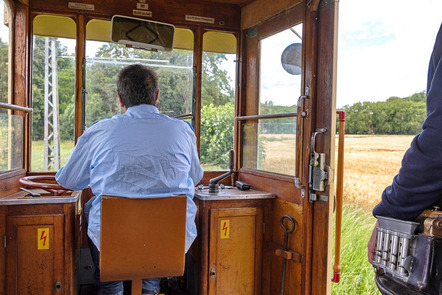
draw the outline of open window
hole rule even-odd
[[[235,81],[236,65],[237,39],[235,35],[228,33],[210,31],[204,33],[203,38],[202,78],[201,97],[201,125],[200,148],[200,160],[202,167],[206,170],[227,170],[229,166],[229,151],[234,148],[234,127],[235,105]]]
[[[242,164],[244,168],[254,169],[294,176],[296,168],[296,144],[297,100],[301,93],[301,61],[302,39],[302,23],[268,36],[258,36],[259,60],[259,86],[254,108],[249,108],[248,116],[239,117],[241,124],[243,151]]]
[[[33,111],[32,115],[31,148],[31,171],[57,171],[67,160],[74,146],[75,94],[75,68],[76,22],[70,17],[51,15],[37,15],[33,21],[32,82],[32,103]]]
[[[11,46],[11,32],[12,24],[11,11],[8,1],[0,0],[0,173],[12,170],[19,169],[24,167],[24,154],[23,150],[24,140],[24,114],[31,110],[15,104],[11,92],[11,69],[12,65]],[[20,115],[16,111],[26,112]]]

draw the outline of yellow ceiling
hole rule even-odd
[[[68,17],[49,15],[39,15],[34,18],[33,25],[33,29],[34,35],[52,37],[70,38],[75,40],[76,36],[76,25],[74,20]],[[203,51],[227,53],[236,53],[237,43],[236,37],[232,34],[212,31],[204,34],[203,39]],[[86,26],[86,39],[95,41],[110,42],[111,25],[111,21],[94,19],[88,22]],[[194,40],[193,32],[190,29],[176,28],[175,33],[174,48],[193,50]]]

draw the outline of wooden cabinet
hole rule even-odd
[[[1,212],[6,222],[6,226],[4,234],[5,262],[1,262],[1,266],[5,271],[5,294],[12,295],[24,294],[28,295],[37,294],[75,294],[75,253],[76,249],[75,228],[78,195],[54,199],[43,198],[39,200],[24,199],[20,192],[19,197],[8,197],[0,200]]]
[[[40,216],[15,216],[7,217],[7,294],[64,294],[66,282],[64,276],[64,248],[63,244],[64,230],[64,215],[42,215]]]
[[[260,292],[255,292],[259,286],[259,272],[261,261],[262,246],[263,212],[263,208],[238,208],[236,209],[210,209],[210,216],[209,260],[209,281],[208,294],[212,295],[235,294],[252,295]]]
[[[244,192],[236,189],[230,189],[229,191],[218,194],[209,194],[203,191],[196,192],[195,201],[198,207],[197,225],[198,229],[198,237],[192,249],[193,256],[197,257],[199,270],[198,295],[222,295],[227,294],[256,295],[263,293],[262,274],[266,272],[267,266],[262,266],[264,245],[270,240],[271,207],[274,195],[253,190]]]

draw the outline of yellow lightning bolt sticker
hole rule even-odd
[[[38,250],[44,250],[49,249],[49,228],[38,228],[37,233],[37,246]]]
[[[220,239],[229,239],[230,233],[230,220],[221,220],[221,226]]]

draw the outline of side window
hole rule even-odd
[[[12,24],[11,11],[8,3],[2,0],[0,0],[0,173],[11,170],[23,168],[23,155],[24,117],[18,115],[14,115],[13,111],[25,109],[15,105],[11,93],[11,55],[10,40]]]
[[[217,32],[206,32],[203,36],[203,59],[201,101],[202,108],[201,113],[200,159],[202,167],[206,170],[221,170],[228,169],[229,161],[229,151],[233,149],[235,105],[235,78],[237,42],[235,35],[227,33]]]
[[[74,146],[74,122],[75,116],[74,112],[75,106],[74,100],[75,80],[75,67],[76,25],[74,20],[68,17],[49,15],[37,15],[33,21],[32,82],[32,105],[33,109],[31,138],[32,142],[31,151],[31,171],[56,171],[66,162]]]
[[[301,91],[302,23],[293,27],[260,40],[259,45],[259,98],[257,102],[257,114],[242,121],[242,130],[243,152],[242,167],[261,170],[294,176],[296,167],[296,155],[295,151],[296,143],[296,104]]]

